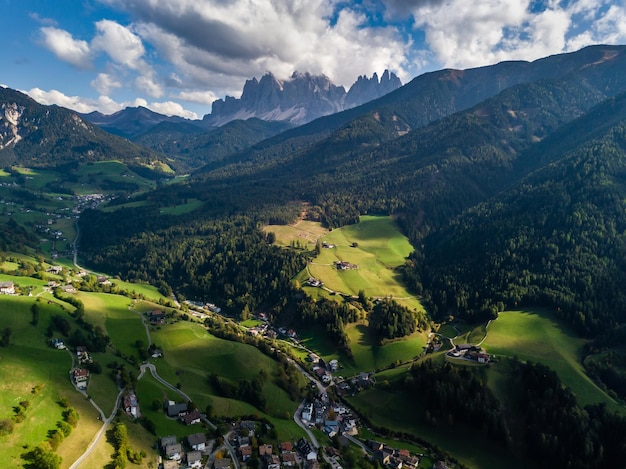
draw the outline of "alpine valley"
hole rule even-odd
[[[212,113],[194,121],[157,114],[144,108],[128,108],[110,116],[41,105],[18,91],[0,87],[0,368],[0,444],[6,467],[58,468],[127,467],[377,468],[510,467],[593,468],[622,467],[626,458],[626,53],[626,46],[606,45],[527,62],[517,61],[464,70],[446,69],[420,75],[403,86],[392,72],[361,78],[347,91],[324,77],[301,72],[282,82],[270,74],[247,82],[240,97],[215,101]]]

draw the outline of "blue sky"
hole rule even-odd
[[[405,83],[419,74],[444,67],[467,68],[495,63],[504,60],[532,60],[556,53],[573,51],[594,43],[626,44],[626,6],[623,0],[369,0],[350,1],[329,0],[0,0],[0,26],[4,39],[0,52],[0,84],[24,91],[43,104],[56,104],[84,112],[96,110],[109,114],[128,106],[142,105],[164,114],[198,118],[209,112],[213,101],[226,95],[239,96],[245,80],[269,72],[285,80],[295,71],[326,75],[347,88],[361,75],[381,74],[386,68],[397,73]]]

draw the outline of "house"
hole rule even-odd
[[[281,453],[284,452],[292,452],[293,450],[293,445],[291,441],[280,442],[280,449]]]
[[[338,360],[334,359],[329,362],[329,367],[331,372],[336,372],[338,368]]]
[[[111,283],[106,276],[98,276],[97,279],[98,284],[103,285],[110,285]]]
[[[331,438],[336,435],[339,431],[339,422],[335,420],[327,420],[324,422],[324,426],[323,431]]]
[[[201,419],[201,415],[198,411],[194,410],[194,411],[187,413],[182,416],[182,421],[187,425],[191,425],[200,423]],[[185,406],[186,408],[186,403]]]
[[[319,379],[324,383],[326,383],[330,382],[331,378],[327,371],[321,367],[316,367],[315,369],[314,367],[314,372]]]
[[[307,421],[311,421],[313,417],[314,407],[313,408],[313,403],[310,403],[304,407],[302,411],[301,416],[302,419]]]
[[[367,387],[371,384],[370,376],[369,373],[363,372],[361,372],[358,377],[357,380],[357,386],[362,388]]]
[[[250,445],[250,441],[249,437],[243,437],[241,436],[237,438],[237,443],[239,447],[243,447],[248,446]]]
[[[149,321],[152,325],[156,325],[163,324],[165,321],[165,315],[162,311],[158,310],[154,310],[147,313],[146,314],[147,317]]]
[[[383,444],[374,440],[370,440],[366,443],[373,452],[375,451],[382,450],[384,446]]]
[[[166,407],[166,412],[169,417],[179,417],[187,413],[187,403],[175,404],[173,401],[169,401]]]
[[[73,371],[72,376],[75,384],[77,388],[82,389],[86,389],[89,375],[88,369],[79,368],[75,368]]]
[[[267,469],[280,469],[281,465],[280,464],[280,459],[277,455],[271,454],[267,455],[265,455],[264,459]]]
[[[475,352],[473,351],[468,353],[469,357],[474,360],[475,360],[480,363],[488,363],[490,362],[490,358],[489,354],[482,352]]]
[[[187,440],[189,447],[196,451],[204,451],[206,447],[206,443],[207,441],[205,433],[197,433],[187,436]]]
[[[61,290],[65,293],[71,294],[75,294],[77,291],[75,287],[73,285],[69,284],[61,287]]]
[[[304,438],[300,438],[296,443],[296,449],[303,455],[311,451],[311,447],[309,442],[305,439]]]
[[[255,422],[251,420],[242,420],[240,424],[241,428],[248,431],[248,436],[250,437],[254,436],[255,424]]]
[[[134,418],[139,418],[139,409],[137,399],[134,393],[131,392],[125,395],[123,401],[123,407],[126,413],[130,416]]]
[[[57,349],[58,349],[62,350],[66,348],[62,339],[54,338],[50,340],[50,345]]]
[[[177,437],[173,435],[169,435],[171,436],[162,437],[160,441],[160,445],[162,449],[165,449],[168,445],[172,445],[177,443]]]
[[[46,271],[46,272],[58,275],[62,273],[63,267],[61,266],[50,266]]]
[[[283,452],[280,457],[283,466],[292,467],[292,466],[296,466],[296,454],[293,452]]]
[[[214,468],[217,469],[227,469],[231,468],[231,459],[229,458],[219,458],[214,460]]]
[[[374,459],[379,462],[383,465],[386,465],[390,463],[390,461],[392,454],[389,452],[385,450],[375,450],[373,454]]]
[[[167,446],[166,445],[165,453],[166,457],[171,460],[180,460],[182,456],[182,445],[179,443],[174,443],[176,444],[171,444]]]
[[[252,452],[252,447],[248,445],[244,446],[240,446],[239,451],[241,458],[241,460],[245,462],[249,460],[251,458]]]
[[[0,282],[0,294],[12,295],[15,294],[15,286],[13,282],[9,281],[4,281],[6,282]]]
[[[202,467],[202,456],[200,451],[192,451],[187,453],[187,465],[190,467],[194,468],[198,468]]]
[[[273,446],[269,444],[263,444],[265,445],[260,445],[258,449],[260,458],[261,457],[267,455],[271,455],[273,451]]]
[[[317,354],[313,353],[309,353],[308,357],[309,361],[313,363],[314,364],[318,364],[319,360],[319,356]]]
[[[79,363],[91,363],[92,361],[91,357],[89,355],[85,346],[78,346],[77,345],[76,350],[77,359]]]

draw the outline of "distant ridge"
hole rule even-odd
[[[295,72],[288,80],[280,80],[270,73],[265,74],[259,81],[255,78],[248,80],[244,86],[242,95],[239,99],[228,96],[223,100],[218,98],[213,104],[212,113],[204,116],[203,121],[212,126],[218,126],[237,119],[246,119],[254,117],[264,120],[284,121],[297,125],[305,124],[315,119],[354,107],[380,97],[402,86],[400,79],[386,69],[380,79],[375,72],[371,78],[360,76],[347,93],[344,87],[333,84],[328,77],[321,75],[302,74]]]

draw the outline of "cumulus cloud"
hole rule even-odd
[[[109,95],[112,89],[122,87],[122,83],[110,74],[106,73],[99,73],[95,79],[90,82],[91,87],[98,91],[102,95]]]
[[[64,30],[48,26],[40,28],[41,38],[41,43],[49,50],[60,59],[76,67],[83,69],[91,68],[91,53],[89,45],[86,41],[74,39],[70,33]]]
[[[148,68],[147,63],[142,59],[145,52],[144,46],[140,38],[129,29],[116,22],[109,20],[101,20],[96,23],[97,34],[92,41],[92,47],[98,50],[104,51],[113,61],[134,70],[139,70]]]
[[[184,117],[190,119],[198,119],[198,115],[195,113],[184,109],[181,104],[171,101],[166,101],[164,102],[154,102],[149,105],[150,109],[158,113],[170,116],[179,116]]]
[[[111,114],[121,110],[127,107],[133,107],[142,106],[159,113],[171,116],[175,115],[191,119],[198,119],[197,113],[185,109],[180,104],[171,101],[159,102],[148,102],[142,98],[137,98],[131,101],[117,102],[107,96],[100,96],[96,99],[85,98],[78,96],[69,96],[57,90],[52,90],[46,91],[39,88],[33,88],[24,92],[41,104],[48,105],[56,105],[70,109],[80,113],[88,113],[96,110],[105,114]]]
[[[240,89],[245,79],[270,71],[284,79],[296,71],[306,71],[316,74],[324,73],[337,83],[349,85],[360,75],[391,69],[405,78],[409,66],[410,42],[393,26],[372,26],[360,9],[344,3],[340,5],[334,0],[294,0],[287,2],[268,0],[236,0],[228,1],[164,0],[157,2],[146,0],[127,2],[119,0],[101,0],[109,5],[132,14],[136,33],[176,67],[177,73],[184,77],[183,83],[195,88],[203,86],[215,90],[229,88]]]
[[[205,104],[210,105],[219,98],[216,94],[211,91],[183,91],[172,96],[172,98],[194,103]]]
[[[411,15],[415,29],[423,31],[427,45],[441,66],[462,68],[489,64],[504,60],[532,60],[551,54],[575,50],[591,44],[623,42],[626,38],[626,17],[624,6],[610,5],[610,0],[583,0],[572,2],[560,2],[553,0],[539,3],[531,0],[483,0],[472,2],[461,0],[383,0],[389,12],[398,15]]]

